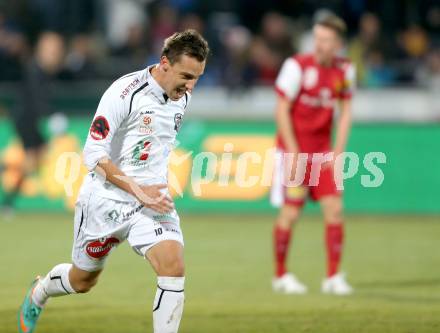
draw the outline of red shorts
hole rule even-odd
[[[321,197],[332,195],[340,196],[343,192],[337,188],[333,170],[332,166],[322,166],[318,176],[315,180],[311,179],[312,162],[308,161],[307,164],[304,176],[304,180],[298,185],[292,186],[286,186],[285,175],[286,174],[285,170],[288,167],[283,159],[283,151],[278,150],[274,165],[273,179],[271,189],[271,202],[274,207],[279,207],[283,205],[288,205],[303,206],[309,197],[314,201],[318,201]]]

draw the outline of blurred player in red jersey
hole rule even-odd
[[[341,193],[338,178],[339,172],[335,172],[334,157],[344,152],[351,125],[351,99],[354,83],[354,69],[350,61],[338,56],[343,44],[343,38],[346,28],[344,21],[335,15],[329,14],[317,21],[313,29],[315,46],[313,54],[303,54],[292,56],[285,61],[277,78],[275,86],[277,97],[275,113],[278,132],[277,137],[277,151],[271,195],[271,203],[280,209],[273,232],[276,272],[272,283],[274,291],[292,294],[307,293],[307,287],[292,274],[287,271],[286,262],[293,226],[299,218],[304,204],[308,197],[320,203],[325,223],[325,239],[327,255],[327,275],[322,284],[322,292],[331,294],[346,295],[352,293],[352,289],[339,269],[344,236]],[[332,125],[336,102],[339,102],[340,114],[337,121],[335,143],[331,144]],[[323,155],[332,157],[324,160]]]

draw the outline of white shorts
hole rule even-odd
[[[109,254],[115,247],[127,239],[130,245],[136,253],[142,256],[152,247],[163,240],[174,240],[184,244],[179,217],[175,210],[166,214],[161,214],[144,207],[138,202],[127,202],[117,201],[94,194],[89,193],[79,197],[76,203],[74,222],[74,242],[72,252],[72,262],[80,269],[91,272],[102,269]]]

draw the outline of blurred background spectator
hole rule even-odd
[[[44,32],[40,36],[35,48],[35,53],[23,67],[22,77],[18,91],[19,97],[17,105],[9,110],[10,117],[15,127],[16,131],[22,142],[26,162],[17,166],[17,172],[18,176],[14,181],[10,190],[0,203],[0,207],[4,207],[9,211],[14,205],[15,199],[26,177],[37,171],[41,162],[45,149],[45,140],[39,126],[41,118],[48,115],[53,114],[51,106],[51,97],[55,80],[62,77],[64,58],[65,60],[65,44],[63,38],[59,33],[53,32]]]
[[[79,151],[100,97],[110,83],[122,75],[139,70],[158,61],[163,39],[175,31],[192,28],[202,33],[209,42],[211,54],[192,103],[184,135],[196,142],[205,128],[210,129],[210,121],[224,120],[242,125],[244,119],[253,128],[257,124],[273,132],[273,84],[284,59],[297,52],[311,52],[313,48],[312,24],[321,17],[333,12],[344,18],[348,28],[343,56],[349,56],[356,66],[359,91],[354,101],[353,119],[356,125],[376,123],[430,124],[426,129],[414,128],[415,134],[404,126],[397,129],[399,139],[392,134],[396,127],[375,129],[381,142],[398,142],[405,154],[409,149],[404,142],[412,143],[422,132],[431,133],[430,126],[440,121],[440,3],[436,0],[392,0],[388,1],[360,0],[274,0],[270,1],[236,0],[212,1],[190,0],[0,0],[0,206],[39,207],[38,195],[59,198],[64,195],[64,189],[54,177],[58,154],[68,151]],[[403,202],[415,202],[424,196],[413,191],[413,199],[402,198]],[[73,208],[74,200],[72,195],[64,202]],[[429,137],[429,142],[438,142],[437,137]],[[402,173],[395,173],[399,183]],[[428,202],[438,196],[430,194]],[[380,133],[391,133],[389,137]]]
[[[357,67],[359,84],[364,87],[377,87],[412,84],[427,85],[435,81],[424,79],[431,68],[437,66],[440,25],[440,5],[434,0],[377,2],[368,0],[298,1],[282,0],[256,3],[248,0],[224,1],[220,4],[198,0],[173,0],[167,1],[139,0],[19,0],[14,2],[2,0],[0,4],[0,80],[18,80],[23,72],[21,68],[30,58],[40,33],[48,30],[60,33],[67,47],[63,67],[65,79],[75,80],[96,79],[112,79],[124,73],[136,70],[158,60],[163,38],[175,31],[187,28],[195,28],[207,36],[213,51],[202,85],[225,85],[232,89],[272,84],[283,60],[295,51],[305,52],[310,50],[310,29],[313,19],[330,11],[335,11],[347,21],[349,29],[347,54],[351,56]]]
[[[21,76],[21,63],[24,59],[28,50],[26,40],[19,24],[6,15],[5,11],[0,6],[0,80],[18,80]]]
[[[390,54],[385,37],[382,33],[381,28],[381,24],[378,17],[372,13],[366,13],[361,16],[359,24],[359,32],[349,41],[349,56],[356,66],[358,82],[363,86],[369,86],[373,87],[387,85],[393,82],[395,78],[395,73],[391,67],[387,65],[387,60],[390,59]]]

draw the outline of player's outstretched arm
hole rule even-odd
[[[339,119],[337,125],[336,140],[335,138],[334,151],[335,157],[344,152],[345,150],[351,128],[352,120],[351,105],[351,101],[347,99],[348,100],[342,100],[340,106],[340,114]]]
[[[352,122],[352,95],[354,94],[355,88],[356,76],[355,69],[352,64],[349,63],[344,66],[344,85],[339,97],[340,105],[340,114],[337,126],[336,139],[335,137],[334,149],[335,157],[344,152],[347,144]]]
[[[297,97],[301,87],[302,74],[300,66],[296,60],[292,58],[289,58],[285,60],[276,80],[275,85],[275,90],[277,93],[276,105],[275,110],[275,115],[278,132],[282,139],[287,153],[294,153],[296,156],[298,152],[298,146],[295,137],[293,127],[291,124],[290,111],[292,103]]]
[[[275,115],[277,127],[277,130],[284,144],[285,148],[285,153],[293,154],[292,159],[292,164],[290,172],[286,172],[285,176],[289,177],[286,181],[294,180],[296,173],[298,156],[299,150],[295,136],[293,127],[291,123],[289,112],[290,112],[291,102],[286,98],[282,96],[278,96],[275,111]]]
[[[108,158],[102,158],[98,163],[94,170],[106,177],[106,180],[137,198],[145,207],[150,208],[160,213],[167,213],[174,209],[174,204],[172,200],[163,189],[167,188],[166,184],[145,185],[141,186],[136,183],[133,178],[126,175]]]
[[[297,154],[298,152],[298,148],[291,123],[290,117],[289,115],[291,102],[286,98],[279,96],[278,95],[275,110],[275,115],[277,127],[279,133],[281,137],[286,148],[286,152]]]

